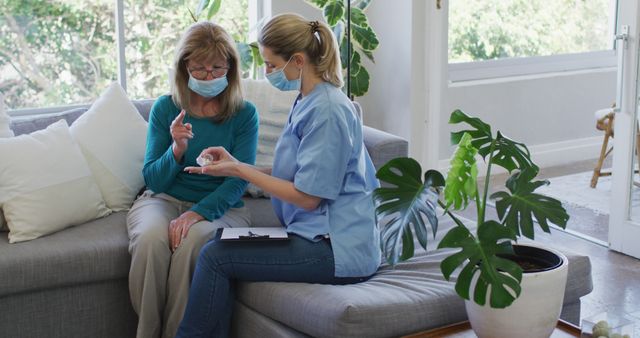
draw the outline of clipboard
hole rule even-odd
[[[281,241],[290,239],[284,227],[239,227],[237,228],[223,228],[220,238],[221,241]]]

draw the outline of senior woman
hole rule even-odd
[[[143,172],[147,190],[136,200],[127,217],[127,225],[130,241],[129,250],[132,256],[129,278],[130,293],[133,306],[139,317],[137,337],[173,337],[184,312],[193,271],[200,249],[213,235],[217,228],[249,225],[249,216],[241,200],[247,182],[239,178],[195,175],[182,170],[188,166],[194,166],[202,150],[212,146],[224,147],[242,162],[255,163],[258,131],[258,119],[255,107],[241,97],[239,60],[234,41],[222,27],[210,22],[198,22],[187,29],[178,44],[174,64],[173,84],[171,94],[158,97],[150,112],[147,143]]]

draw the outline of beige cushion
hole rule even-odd
[[[14,243],[33,239],[109,214],[96,183],[78,146],[72,139],[66,121],[61,120],[44,129],[25,135],[0,140],[0,153],[3,160],[0,164],[0,200],[9,229],[9,242]]]
[[[147,124],[131,102],[122,88],[119,84],[113,83],[108,87],[86,112],[73,122],[70,130],[73,137],[79,145],[87,161],[107,206],[114,211],[121,211],[129,209],[137,193],[144,185],[142,174],[147,128]]]
[[[245,99],[253,103],[256,107],[258,111],[260,120],[259,127],[258,146],[256,160],[256,166],[261,167],[272,167],[275,146],[285,124],[286,124],[289,112],[298,93],[297,91],[281,91],[275,88],[266,80],[261,80],[243,79],[242,82]],[[246,191],[253,197],[257,197],[268,196],[261,189],[256,186],[249,184]]]
[[[14,135],[10,127],[10,119],[6,112],[3,95],[0,92],[0,138],[13,137]],[[9,230],[7,229],[3,214],[2,209],[0,210],[0,232]]]

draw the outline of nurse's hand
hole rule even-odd
[[[241,163],[236,159],[223,147],[209,147],[201,152],[200,156],[208,155],[213,159],[209,165],[201,167],[186,167],[183,171],[196,174],[205,174],[213,176],[237,176],[237,166]]]

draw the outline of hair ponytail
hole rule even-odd
[[[258,41],[262,45],[271,49],[273,53],[289,60],[295,52],[305,52],[315,67],[316,74],[324,80],[339,88],[343,86],[342,73],[342,68],[337,40],[328,25],[322,22],[314,21],[309,21],[297,14],[280,14],[271,19],[261,30]]]
[[[319,54],[316,63],[318,72],[322,79],[331,83],[338,87],[342,87],[344,83],[342,77],[342,66],[339,51],[339,47],[336,39],[331,29],[324,23],[320,23],[317,29],[317,33],[313,34],[315,39],[315,34],[318,34],[320,46]]]

